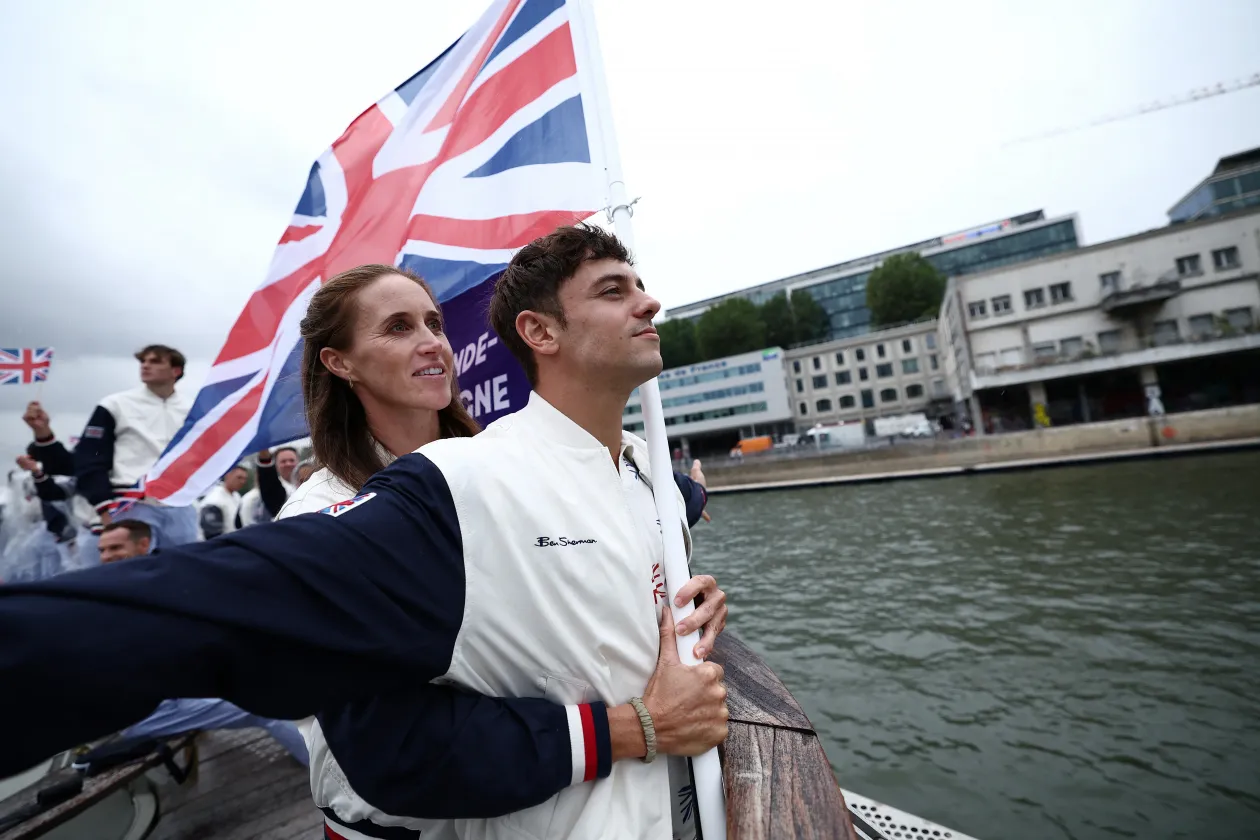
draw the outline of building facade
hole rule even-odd
[[[658,378],[666,427],[671,446],[699,454],[719,451],[725,454],[740,438],[766,434],[778,436],[793,429],[792,409],[788,395],[784,353],[779,347],[762,350],[663,371]],[[637,389],[630,397],[623,415],[623,428],[642,436],[644,428],[640,395]]]
[[[1212,174],[1194,188],[1168,212],[1169,221],[1174,224],[1222,215],[1260,205],[1260,147],[1220,159]]]
[[[1260,207],[1226,216],[1212,216],[1084,248],[1010,268],[950,278],[937,327],[943,369],[958,410],[983,430],[998,431],[1208,408],[1260,400]]]
[[[946,276],[963,275],[1027,261],[1078,248],[1077,220],[1074,215],[1047,219],[1041,210],[991,223],[774,281],[669,310],[669,318],[697,318],[714,305],[731,298],[742,297],[760,305],[777,294],[801,290],[808,291],[828,314],[831,340],[860,335],[870,330],[870,313],[866,305],[866,284],[872,272],[887,258],[896,254],[918,252]]]
[[[876,418],[918,412],[936,416],[940,402],[951,403],[950,394],[939,350],[939,339],[936,319],[792,350],[787,353],[789,389],[798,430],[804,431],[820,423],[825,425],[854,420],[864,420],[868,436],[874,434],[873,422]]]

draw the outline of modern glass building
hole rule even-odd
[[[1175,224],[1216,216],[1254,206],[1260,206],[1260,147],[1220,159],[1212,174],[1202,182],[1168,211],[1170,223]]]
[[[779,293],[805,289],[823,306],[830,319],[829,341],[859,335],[870,330],[870,313],[866,306],[866,284],[873,270],[893,254],[918,252],[947,276],[963,275],[1010,265],[1077,248],[1079,243],[1075,215],[1046,219],[1043,211],[1038,211],[863,257],[669,310],[668,317],[698,317],[711,306],[733,297],[742,297],[760,305]]]

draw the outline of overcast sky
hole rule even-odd
[[[1164,224],[1166,211],[1225,154],[1260,145],[1260,88],[1037,142],[1009,142],[1260,71],[1260,3],[1253,0],[1077,0],[1058,2],[757,3],[755,15],[730,2],[595,1],[615,122],[630,194],[642,196],[635,219],[641,272],[667,307],[1038,208],[1052,214],[1078,212],[1085,241],[1092,243]],[[175,345],[191,358],[185,387],[195,392],[239,309],[263,275],[314,159],[359,112],[432,59],[483,12],[483,0],[287,0],[172,3],[161,0],[0,3],[0,270],[0,346],[56,346],[52,377],[39,393],[62,436],[77,434],[98,398],[137,383],[131,352],[152,341]],[[0,386],[0,456],[10,460],[28,438],[20,410],[37,388]]]

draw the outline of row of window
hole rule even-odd
[[[1101,331],[1096,335],[1097,345],[1081,336],[1036,343],[1031,348],[1034,361],[1042,363],[1056,360],[1071,361],[1095,355],[1112,355],[1150,345],[1161,346],[1181,343],[1183,339],[1179,323],[1175,318],[1154,322],[1146,340],[1140,345],[1132,338],[1125,347],[1124,332],[1119,329]],[[1199,314],[1188,318],[1189,336],[1192,340],[1201,340],[1229,334],[1250,332],[1255,323],[1250,307],[1225,310],[1223,318],[1210,313]],[[1024,351],[1019,347],[1005,349],[997,353],[979,354],[976,358],[977,369],[983,370],[1020,366],[1024,360]]]
[[[967,305],[969,320],[980,320],[991,314],[997,316],[1012,313],[1012,298],[1010,294],[995,296],[988,300],[971,301]],[[1239,268],[1241,264],[1238,247],[1230,246],[1212,251],[1213,263],[1216,271],[1225,271]],[[1175,267],[1179,277],[1191,277],[1203,274],[1201,255],[1191,254],[1176,258]],[[1056,304],[1069,302],[1074,299],[1070,281],[1049,285],[1049,303]],[[1098,275],[1103,298],[1119,290],[1121,275],[1120,271],[1111,271]],[[1046,290],[1042,287],[1023,291],[1025,309],[1031,310],[1043,307],[1047,302]]]
[[[849,393],[841,396],[835,401],[839,411],[857,408],[857,398]],[[881,403],[889,403],[898,401],[900,392],[895,388],[886,388],[879,391],[879,399]],[[919,384],[913,384],[906,387],[905,396],[906,400],[921,399],[924,395],[925,391],[923,386]],[[861,404],[863,408],[873,408],[875,404],[875,395],[873,389],[863,389],[860,393]],[[829,398],[821,398],[815,401],[815,412],[824,413],[833,411],[833,401]],[[799,402],[799,412],[803,416],[808,414],[808,404],[804,402]]]
[[[989,301],[981,300],[968,302],[968,315],[971,320],[978,320],[989,316],[990,310],[995,317],[1012,313],[1012,296],[1007,294],[993,297]],[[1074,300],[1070,281],[1049,285],[1049,299],[1052,304],[1060,304]],[[1047,304],[1046,288],[1027,289],[1023,292],[1025,309],[1031,310],[1043,307]]]
[[[903,375],[911,375],[921,372],[918,358],[901,359],[901,367]],[[835,385],[844,385],[851,384],[853,380],[851,370],[841,370],[834,374]],[[888,378],[893,376],[894,370],[892,363],[877,364],[875,369],[877,378]],[[826,374],[819,374],[812,377],[811,384],[814,389],[822,389],[828,387],[828,380]],[[939,357],[934,353],[929,355],[929,368],[934,371],[939,369]],[[862,367],[857,369],[859,381],[868,381],[870,377],[868,368]],[[804,380],[799,378],[795,380],[796,393],[803,393],[805,389]]]
[[[763,412],[768,410],[768,404],[765,400],[759,402],[705,411],[665,418],[665,425],[669,426],[734,416],[750,413]]]
[[[867,348],[859,347],[848,351],[842,350],[834,352],[835,366],[840,367],[846,366],[846,352],[851,352],[854,360],[858,362],[864,362],[868,359]],[[873,348],[876,359],[885,359],[889,357],[889,343],[876,343]],[[913,354],[915,350],[914,338],[905,338],[900,340],[901,351],[903,355]],[[928,333],[923,336],[926,349],[936,349],[936,333]],[[813,371],[823,370],[823,356],[814,356],[810,361]],[[793,372],[798,374],[802,372],[804,360],[798,359],[793,361]]]
[[[659,387],[662,391],[728,378],[749,375],[761,372],[762,368],[761,363],[753,363],[736,367],[723,369],[689,376],[660,380]]]

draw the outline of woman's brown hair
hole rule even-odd
[[[325,282],[312,298],[300,327],[304,345],[302,364],[302,386],[307,422],[316,461],[356,491],[386,465],[368,426],[365,410],[347,382],[329,371],[320,359],[321,350],[327,346],[340,351],[349,349],[356,315],[358,294],[375,280],[390,274],[402,275],[420,285],[437,305],[433,291],[423,279],[408,270],[384,264],[368,264],[344,271]],[[451,403],[438,412],[440,438],[472,436],[480,432],[480,427],[462,403],[456,379],[451,375]]]

